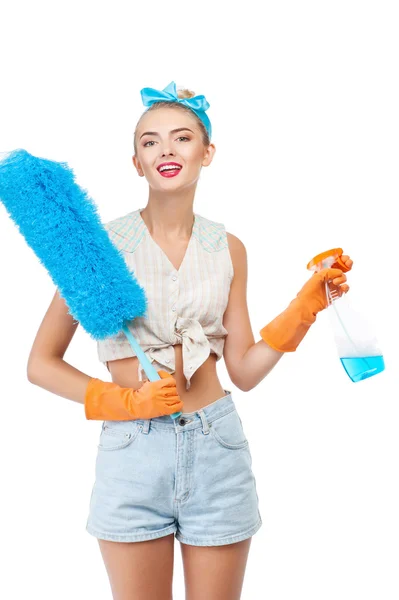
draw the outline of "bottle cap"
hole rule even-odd
[[[343,272],[347,272],[350,270],[341,259],[341,255],[343,254],[343,248],[335,248],[323,252],[314,257],[307,265],[307,270],[313,270],[317,267],[325,260],[329,258],[333,258],[334,262],[331,268],[340,268]]]

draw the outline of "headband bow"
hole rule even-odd
[[[199,95],[192,98],[184,99],[178,98],[176,88],[175,82],[171,82],[164,90],[160,91],[153,88],[144,88],[140,91],[144,106],[150,107],[154,103],[163,101],[170,102],[177,102],[186,106],[192,110],[204,124],[210,138],[211,138],[212,130],[210,121],[205,112],[210,106],[204,95]]]

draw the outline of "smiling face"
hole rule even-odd
[[[160,191],[167,191],[186,188],[195,185],[198,180],[202,166],[207,166],[211,163],[215,150],[214,144],[205,147],[201,130],[196,121],[196,117],[185,111],[168,107],[149,111],[143,115],[136,129],[135,143],[136,147],[136,153],[133,157],[133,162],[139,175],[146,177],[151,188]]]

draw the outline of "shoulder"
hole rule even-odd
[[[230,252],[233,260],[240,261],[246,260],[247,255],[246,248],[242,241],[236,236],[231,233],[227,232],[226,231],[226,235]]]
[[[103,223],[103,226],[107,232],[110,239],[119,249],[128,252],[134,252],[144,235],[145,231],[144,222],[140,218],[139,209],[137,209],[110,221]]]
[[[226,232],[227,240],[228,240],[229,248],[237,252],[244,252],[246,251],[245,246],[241,240],[235,235],[229,232]]]
[[[241,240],[236,236],[231,233],[226,232],[233,270],[235,280],[241,280],[245,282],[247,277],[247,252],[245,246]]]

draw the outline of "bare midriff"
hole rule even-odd
[[[212,353],[208,358],[197,370],[191,378],[191,387],[186,391],[186,379],[183,372],[182,345],[179,345],[174,345],[175,355],[175,371],[172,375],[176,381],[176,385],[178,393],[184,405],[182,411],[187,413],[195,411],[209,404],[226,395],[224,389],[220,383],[217,373],[216,362],[216,355]],[[108,361],[108,367],[112,377],[112,381],[123,387],[131,387],[137,390],[142,384],[138,378],[138,359],[135,357]],[[143,371],[143,381],[148,380]],[[158,370],[162,370],[161,366]]]

